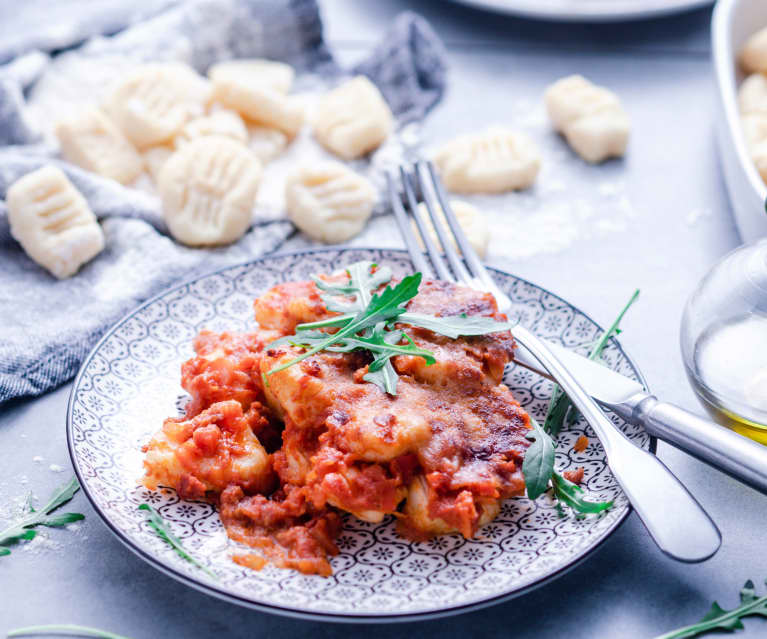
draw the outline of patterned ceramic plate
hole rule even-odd
[[[325,249],[261,259],[206,275],[153,298],[114,326],[91,352],[74,383],[68,411],[68,441],[72,460],[84,491],[105,522],[128,547],[160,570],[194,587],[237,603],[286,615],[350,621],[408,619],[464,611],[518,595],[571,568],[608,537],[628,515],[630,507],[606,465],[605,453],[587,425],[580,421],[560,435],[556,459],[558,469],[585,467],[585,485],[593,498],[616,500],[613,509],[596,516],[562,518],[547,495],[534,502],[522,497],[506,500],[498,517],[469,541],[458,535],[441,536],[424,543],[412,543],[398,536],[390,518],[375,526],[347,515],[338,543],[341,553],[332,559],[333,577],[325,578],[269,567],[255,573],[230,561],[237,544],[227,538],[214,507],[204,503],[181,501],[172,489],[152,493],[137,484],[142,472],[142,447],[166,417],[177,413],[184,400],[180,388],[180,364],[192,355],[191,340],[200,329],[241,331],[253,326],[251,301],[268,288],[281,282],[300,279],[363,259],[389,265],[401,276],[414,270],[403,250]],[[496,270],[492,274],[514,303],[510,315],[543,337],[584,353],[601,332],[596,323],[562,299],[526,281]],[[551,383],[519,367],[507,370],[506,381],[521,404],[536,418],[543,418],[552,388]],[[217,576],[215,580],[180,558],[149,530],[139,503],[153,503],[188,550]],[[613,340],[603,355],[608,366],[637,380],[640,373]],[[654,449],[654,441],[641,429],[612,416],[613,421],[640,447]],[[573,452],[573,444],[582,433],[591,441],[582,453]]]

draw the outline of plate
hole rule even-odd
[[[564,21],[601,22],[645,19],[694,9],[712,4],[714,0],[453,0],[460,3],[482,9],[525,17]]]
[[[615,506],[603,514],[582,518],[560,517],[553,501],[545,496],[534,502],[522,497],[506,500],[497,519],[481,529],[476,540],[450,534],[415,544],[397,536],[391,517],[376,525],[346,515],[338,543],[341,553],[332,559],[333,577],[308,576],[269,566],[258,572],[234,564],[229,557],[240,546],[227,537],[213,505],[180,500],[172,489],[152,493],[137,484],[142,472],[142,446],[168,415],[179,414],[185,400],[180,387],[180,364],[192,355],[192,339],[202,327],[217,331],[253,328],[252,300],[275,284],[333,270],[354,261],[367,260],[391,266],[396,276],[414,271],[404,250],[356,249],[313,250],[272,256],[220,270],[164,292],[135,310],[109,330],[86,359],[75,381],[68,408],[67,437],[73,464],[83,489],[98,514],[121,541],[149,563],[182,582],[235,603],[290,616],[341,621],[387,621],[420,618],[466,611],[520,594],[566,571],[602,543],[628,515],[630,507],[608,468],[604,452],[588,426],[581,420],[560,435],[556,456],[558,469],[585,467],[585,485],[593,499],[615,499]],[[509,318],[520,321],[540,336],[584,353],[602,331],[589,317],[559,297],[523,279],[493,269],[493,277],[514,303]],[[552,383],[518,366],[508,368],[505,380],[523,406],[538,420],[546,414]],[[182,559],[151,532],[138,506],[146,501],[158,509],[189,552],[217,576],[216,581]],[[639,372],[613,339],[603,353],[607,366],[641,381]],[[654,451],[654,441],[642,428],[609,416],[637,445]],[[571,449],[581,433],[590,438],[589,446],[580,454]]]

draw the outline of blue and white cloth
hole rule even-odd
[[[183,58],[203,73],[216,60],[240,57],[263,57],[287,61],[300,70],[327,76],[343,74],[324,42],[320,13],[314,0],[194,0],[186,3],[158,0],[136,9],[119,0],[94,3],[85,0],[51,3],[44,0],[27,0],[0,8],[0,199],[17,178],[47,163],[57,163],[81,191],[100,220],[106,237],[106,249],[71,279],[58,281],[27,257],[10,234],[4,202],[0,202],[0,404],[14,398],[41,394],[71,379],[91,347],[109,326],[145,299],[171,285],[201,273],[276,251],[297,231],[284,219],[258,222],[239,242],[226,248],[192,249],[176,244],[165,232],[156,198],[82,170],[58,159],[55,150],[47,145],[28,112],[24,97],[62,58],[84,60],[101,56],[122,56],[139,61]],[[445,86],[445,55],[442,45],[427,24],[413,13],[400,15],[368,58],[350,71],[365,73],[379,86],[401,124],[420,120],[440,98]]]

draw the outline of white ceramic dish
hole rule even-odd
[[[479,8],[518,16],[570,22],[604,22],[645,19],[693,9],[712,4],[712,0],[454,0],[461,3]]]
[[[363,259],[391,266],[398,276],[414,269],[405,251],[377,249],[321,249],[269,257],[209,274],[157,296],[117,323],[91,352],[75,381],[68,412],[68,441],[74,466],[84,491],[105,523],[131,550],[163,572],[197,589],[239,604],[289,616],[341,621],[396,621],[454,614],[517,596],[558,576],[584,559],[612,533],[628,515],[631,507],[607,466],[604,450],[582,419],[559,435],[556,457],[559,470],[585,468],[585,485],[592,499],[613,499],[613,509],[580,519],[570,515],[560,517],[553,501],[544,495],[534,502],[522,497],[506,500],[498,517],[470,541],[458,535],[446,535],[418,544],[397,536],[391,517],[376,525],[347,516],[338,543],[341,553],[332,559],[333,577],[324,578],[271,567],[255,572],[230,561],[237,544],[226,537],[215,508],[207,503],[181,501],[173,490],[150,492],[138,485],[143,460],[140,448],[167,416],[178,412],[180,364],[191,355],[191,339],[200,329],[245,330],[252,326],[252,299],[279,282],[300,279]],[[584,354],[602,331],[590,318],[556,295],[512,275],[492,270],[498,284],[514,302],[510,315],[540,336]],[[505,378],[515,396],[533,416],[542,421],[553,385],[523,368],[510,368]],[[157,508],[187,549],[215,575],[215,579],[180,558],[150,530],[138,505],[147,501]],[[642,382],[639,372],[613,339],[603,355],[607,366]],[[611,414],[611,418],[637,446],[654,451],[655,441],[639,426],[628,424]],[[581,434],[589,436],[589,446],[579,453],[572,447]]]
[[[767,0],[719,0],[714,11],[712,22],[712,42],[713,60],[718,93],[716,117],[716,127],[722,167],[735,218],[742,240],[748,242],[767,236],[767,214],[764,207],[767,196],[767,186],[762,180],[749,156],[741,125],[737,102],[737,88],[743,76],[737,65],[737,55],[747,38],[762,27],[767,26]]]

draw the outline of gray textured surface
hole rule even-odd
[[[636,130],[625,168],[627,192],[638,215],[625,231],[577,244],[560,253],[522,261],[492,261],[563,295],[604,324],[608,322],[633,286],[642,287],[642,299],[626,320],[622,342],[638,362],[658,395],[691,408],[698,408],[684,377],[678,346],[678,324],[684,300],[709,265],[738,243],[717,162],[712,133],[712,85],[708,47],[708,11],[631,26],[574,27],[529,22],[485,15],[456,6],[423,0],[406,4],[425,15],[449,46],[452,88],[443,103],[429,118],[425,133],[429,138],[446,137],[468,117],[479,123],[502,116],[507,100],[522,95],[536,100],[548,80],[573,70],[594,76],[626,96]],[[735,604],[739,587],[749,576],[760,583],[767,575],[767,558],[761,547],[766,498],[661,443],[658,455],[688,484],[721,527],[725,541],[718,555],[702,565],[682,565],[661,556],[634,515],[586,562],[558,580],[517,600],[448,620],[362,628],[292,621],[224,604],[174,582],[138,560],[113,537],[80,495],[73,504],[88,517],[79,532],[57,531],[51,535],[61,549],[37,553],[23,549],[0,561],[0,631],[30,623],[75,622],[107,628],[136,639],[166,637],[395,637],[569,637],[651,637],[699,618],[715,598],[726,608]],[[4,451],[0,482],[0,497],[22,494],[21,474],[41,497],[67,474],[48,471],[51,462],[69,468],[64,435],[64,417],[68,386],[34,401],[15,403],[0,413],[0,450]],[[329,41],[344,62],[356,61],[406,2],[328,0],[323,3]],[[764,637],[767,622],[755,618],[738,637]],[[691,225],[686,220],[689,211],[709,208],[711,215]]]

